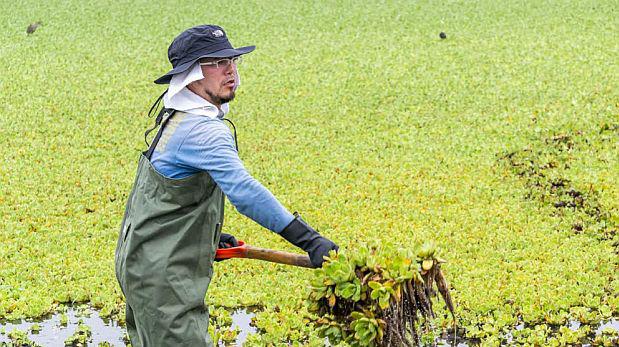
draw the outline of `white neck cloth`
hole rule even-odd
[[[229,104],[225,103],[221,105],[221,112],[217,107],[188,89],[187,85],[193,82],[204,78],[201,67],[197,61],[192,67],[181,73],[173,75],[168,90],[163,97],[164,107],[171,108],[181,111],[194,114],[207,116],[213,118],[217,117],[222,119],[229,111]],[[240,78],[237,70],[235,73],[236,78],[235,89],[240,85]]]

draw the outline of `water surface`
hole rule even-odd
[[[91,329],[92,336],[88,344],[90,346],[96,346],[100,343],[107,342],[114,346],[126,346],[123,338],[127,331],[115,321],[101,318],[95,309],[88,307],[68,307],[66,311],[67,321],[66,325],[61,324],[61,313],[54,314],[48,318],[41,320],[0,321],[0,330],[4,329],[5,334],[0,334],[0,344],[3,342],[9,342],[8,333],[16,329],[27,332],[30,340],[42,346],[59,347],[65,347],[64,341],[75,333],[80,320]],[[256,328],[250,325],[255,313],[246,311],[245,309],[236,309],[231,313],[232,321],[232,328],[238,327],[240,331],[234,345],[241,346],[250,334],[256,333]],[[36,322],[41,330],[37,333],[30,332],[31,328]]]

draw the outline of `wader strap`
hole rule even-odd
[[[163,98],[168,89],[166,89],[156,100],[155,102],[151,107],[148,113],[149,118],[156,113]],[[147,140],[147,135],[155,129],[158,127],[161,122],[161,112],[160,112],[156,119],[155,125],[151,128],[146,131],[144,136],[145,142],[147,146],[151,146],[150,145]]]
[[[237,135],[236,128],[233,122],[230,120],[226,118],[223,118],[224,121],[228,121],[232,126],[234,131],[234,135],[235,145],[237,151],[237,155],[239,152],[238,143],[237,139]]]
[[[161,137],[164,129],[169,120],[170,120],[176,111],[175,109],[163,108],[158,115],[156,119],[156,123],[155,127],[160,124],[161,124],[160,128],[152,142],[149,147],[147,151],[143,152],[144,156],[149,160],[150,160],[153,153],[157,145],[157,144]],[[149,132],[154,129],[153,127]]]

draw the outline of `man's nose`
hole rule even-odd
[[[236,68],[236,64],[234,62],[230,62],[226,67],[225,73],[228,75],[233,74],[235,72]]]

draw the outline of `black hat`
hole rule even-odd
[[[174,68],[153,82],[160,84],[165,84],[169,83],[173,75],[183,72],[190,68],[198,59],[209,57],[219,57],[223,58],[237,56],[248,53],[254,50],[256,46],[247,46],[234,49],[230,43],[224,31],[221,27],[214,25],[200,25],[186,30],[176,37],[168,48],[168,58]]]

